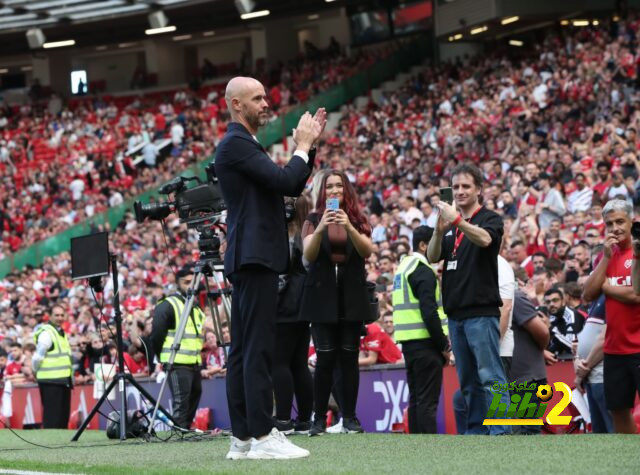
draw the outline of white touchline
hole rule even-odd
[[[23,475],[85,475],[83,474],[61,473],[51,472],[33,471],[29,471],[14,469],[4,469],[0,468],[0,474]]]

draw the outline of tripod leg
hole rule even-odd
[[[193,305],[195,298],[195,290],[202,279],[203,273],[199,271],[195,273],[194,278],[187,292],[187,297],[184,308],[180,317],[173,343],[171,347],[171,352],[166,367],[166,376],[162,383],[158,397],[154,408],[148,431],[150,435],[153,429],[153,425],[156,419],[159,406],[172,370],[176,355],[179,350],[181,342]]]
[[[83,432],[89,424],[91,420],[97,413],[102,404],[107,398],[111,391],[118,382],[119,380],[118,374],[109,384],[100,398],[96,403],[90,412],[74,435],[71,441],[77,441]]]
[[[212,318],[214,318],[213,309],[215,308],[216,312],[216,316],[218,320],[218,324],[220,325],[220,330],[217,335],[218,339],[221,344],[225,356],[225,360],[229,359],[228,358],[228,353],[227,346],[222,338],[221,329],[221,324],[220,320],[219,313],[217,306],[212,306]],[[224,309],[226,313],[229,324],[231,319],[231,304],[229,296],[222,292],[220,293]],[[216,285],[219,289],[222,289],[220,282],[216,276],[214,271],[212,274],[212,276]],[[226,278],[223,278],[223,282],[225,285],[225,289],[230,287],[229,283]],[[209,293],[207,291],[207,296]],[[215,320],[214,323],[215,326]]]
[[[205,278],[206,293],[207,297],[207,301],[210,311],[214,328],[214,332],[218,341],[218,345],[223,348],[223,352],[225,356],[225,361],[227,358],[227,352],[226,347],[222,339],[222,328],[219,311],[217,305],[210,296],[210,288],[209,284],[208,279]],[[217,281],[214,274],[214,279],[217,285]],[[223,294],[220,295],[223,297]]]
[[[131,374],[125,375],[126,379],[130,385],[136,388],[147,401],[155,407],[157,405],[159,410],[172,422],[177,426],[177,425],[171,414],[159,403],[159,399],[157,400],[141,385],[135,379]]]

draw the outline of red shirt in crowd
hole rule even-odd
[[[626,304],[606,296],[606,309],[607,325],[604,346],[604,352],[608,354],[629,354],[640,353],[640,304]],[[610,286],[631,288],[631,269],[633,261],[633,252],[631,247],[623,250],[615,247],[605,273]]]
[[[137,297],[129,297],[125,300],[123,304],[127,312],[133,312],[136,310],[143,310],[147,308],[148,303],[144,296],[141,295]]]
[[[138,364],[135,360],[129,353],[125,352],[123,356],[125,364],[125,369],[129,370],[131,374],[140,374],[148,372],[148,367],[146,359],[142,359]]]
[[[402,358],[402,354],[400,350],[390,337],[375,323],[371,324],[367,325],[367,334],[361,341],[360,351],[373,351],[379,354],[377,364],[394,364]]]
[[[9,376],[17,374],[20,374],[22,369],[22,364],[19,362],[13,361],[10,363],[8,363],[5,369],[5,376]]]

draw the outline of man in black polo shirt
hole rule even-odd
[[[499,323],[501,300],[499,293],[497,258],[503,235],[503,222],[499,215],[481,206],[479,202],[483,179],[479,168],[469,164],[460,164],[453,169],[451,175],[455,206],[442,201],[438,203],[439,215],[436,228],[428,247],[427,258],[433,263],[444,260],[442,284],[444,309],[449,319],[449,330],[461,390],[468,409],[468,421],[467,434],[488,434],[497,435],[512,433],[509,426],[482,426],[492,398],[491,387],[496,383],[507,384],[499,353]],[[509,395],[506,391],[501,401],[509,406]]]

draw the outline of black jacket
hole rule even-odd
[[[300,156],[294,155],[285,167],[281,168],[274,163],[263,148],[241,124],[232,122],[217,149],[215,160],[215,169],[227,210],[227,248],[225,254],[225,272],[228,276],[243,266],[253,264],[261,265],[278,273],[283,273],[287,271],[289,260],[287,231],[283,196],[299,196],[303,190],[313,165],[314,154],[310,152],[308,165]]]
[[[286,323],[298,321],[302,293],[306,272],[302,261],[303,249],[302,240],[299,234],[295,234],[291,254],[290,264],[288,273],[280,276],[281,282],[285,288],[279,289],[277,319],[278,323]]]
[[[331,249],[327,230],[324,230],[322,238],[322,243],[316,260],[310,264],[304,284],[300,314],[300,320],[316,323],[337,323],[339,315],[338,300],[338,292],[342,290],[344,306],[342,317],[347,321],[357,321],[362,322],[368,319],[370,314],[369,294],[367,290],[364,260],[355,249],[351,240],[347,237],[346,252],[346,261],[343,265],[343,288],[338,290],[335,264],[330,261]],[[317,227],[319,216],[315,213],[311,213],[307,219]]]

